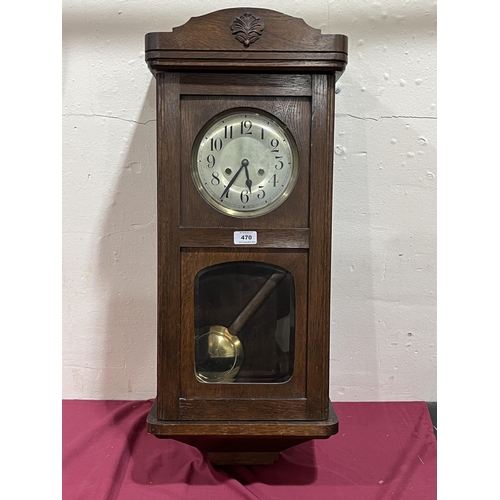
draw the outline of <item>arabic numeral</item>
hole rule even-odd
[[[253,123],[249,120],[244,120],[246,121],[242,121],[240,125],[240,131],[241,135],[248,134],[252,135],[252,131],[251,131]]]
[[[223,145],[223,143],[221,138],[212,138],[211,141],[211,151],[219,151],[222,149]]]
[[[215,186],[217,186],[220,184],[219,173],[217,172],[213,172],[212,175],[211,184]]]
[[[243,190],[240,195],[241,202],[245,204],[248,203],[249,199],[249,191],[247,190]]]
[[[215,166],[216,160],[213,154],[207,156],[207,166],[208,168],[212,168]]]

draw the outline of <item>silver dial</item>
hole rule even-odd
[[[194,145],[192,157],[192,171],[193,179],[201,195],[211,206],[228,215],[236,217],[255,217],[268,213],[284,202],[293,189],[298,175],[298,157],[296,145],[292,135],[281,122],[268,113],[246,109],[237,109],[217,116],[203,127]]]

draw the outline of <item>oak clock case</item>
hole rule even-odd
[[[327,438],[338,431],[338,420],[328,396],[329,378],[329,314],[333,144],[335,83],[347,65],[347,38],[342,35],[323,35],[300,19],[266,9],[234,8],[196,17],[171,32],[146,34],[146,61],[156,79],[157,105],[158,293],[157,396],[148,418],[148,431],[158,437],[175,439],[200,448],[213,463],[269,463],[278,459],[281,450],[309,440]]]

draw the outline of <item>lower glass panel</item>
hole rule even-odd
[[[295,298],[293,277],[290,273],[276,266],[255,262],[232,262],[212,266],[199,272],[195,278],[194,290],[195,356],[195,376],[202,383],[283,383],[290,379],[293,373],[295,329]]]

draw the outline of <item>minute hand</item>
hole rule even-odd
[[[236,173],[230,181],[224,190],[220,198],[222,202],[222,200],[223,198],[231,187],[232,185],[235,181],[237,177],[244,167],[243,163]]]

